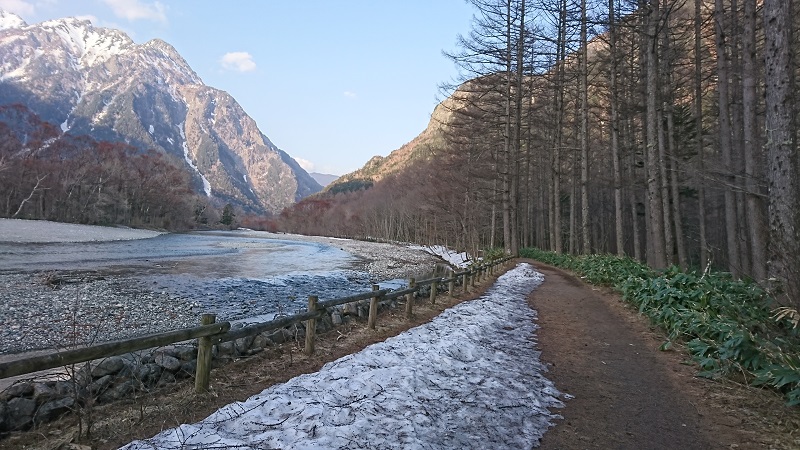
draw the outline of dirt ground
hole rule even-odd
[[[545,274],[545,282],[529,297],[529,303],[539,312],[537,342],[542,360],[550,365],[549,377],[561,391],[575,397],[565,400],[566,407],[556,411],[563,416],[541,441],[542,449],[673,449],[770,448],[781,449],[800,448],[800,409],[784,407],[782,399],[773,393],[744,387],[730,382],[695,378],[695,367],[687,363],[688,357],[681,349],[666,352],[658,351],[664,337],[609,291],[585,285],[570,274],[535,262],[534,266]],[[491,282],[453,299],[441,294],[433,307],[425,300],[418,300],[413,321],[407,322],[401,310],[382,315],[374,332],[358,321],[338,328],[320,337],[314,357],[302,355],[302,344],[286,344],[213,370],[210,394],[194,395],[191,379],[158,393],[144,394],[123,403],[93,407],[91,438],[79,438],[74,415],[25,433],[15,433],[0,440],[0,449],[65,449],[80,450],[116,448],[132,440],[150,437],[163,429],[200,420],[223,405],[245,398],[300,374],[317,371],[324,364],[427,321],[449,306],[481,295]],[[485,448],[481,442],[474,448]]]
[[[575,277],[561,270],[538,263],[533,263],[545,276],[545,282],[529,297],[529,304],[538,311],[538,346],[542,352],[541,359],[550,365],[549,377],[561,391],[574,396],[559,413],[565,418],[545,434],[540,449],[800,449],[800,408],[787,408],[780,397],[773,392],[750,388],[728,381],[715,381],[696,377],[697,369],[682,348],[666,352],[658,350],[665,339],[663,333],[649,326],[647,319],[628,307],[612,291],[583,284]]]

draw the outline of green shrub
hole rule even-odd
[[[789,317],[773,315],[774,301],[761,287],[751,281],[735,280],[727,273],[686,271],[674,266],[658,273],[631,258],[608,255],[574,256],[527,248],[519,252],[523,256],[573,271],[591,284],[611,286],[620,292],[624,301],[633,305],[654,324],[664,329],[668,337],[662,349],[669,348],[673,342],[683,342],[700,368],[700,376],[715,378],[726,376],[744,377],[745,381],[755,385],[771,387],[784,394],[789,405],[800,405],[800,340],[797,329]]]

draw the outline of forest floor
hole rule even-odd
[[[697,377],[697,368],[683,348],[677,347],[669,351],[658,350],[665,340],[665,335],[623,302],[613,290],[586,285],[571,273],[535,262],[536,269],[545,275],[545,282],[529,296],[529,303],[538,313],[538,347],[542,352],[541,361],[550,364],[548,376],[559,390],[574,396],[559,413],[564,417],[545,434],[540,449],[796,449],[800,448],[800,408],[785,406],[783,399],[774,392],[745,386],[729,380],[711,380]]]
[[[588,286],[569,273],[533,261],[536,269],[545,275],[545,282],[530,295],[529,303],[538,313],[538,328],[534,344],[542,351],[541,360],[550,366],[546,377],[571,398],[564,400],[566,407],[553,411],[563,416],[544,436],[540,449],[608,448],[629,449],[728,449],[800,449],[800,408],[786,408],[781,397],[772,392],[746,387],[731,381],[696,378],[696,367],[680,347],[665,352],[658,350],[665,336],[623,303],[611,290]],[[83,450],[116,448],[136,439],[148,438],[163,429],[198,421],[226,404],[246,398],[270,386],[320,369],[322,365],[430,320],[446,308],[481,295],[492,283],[485,283],[483,288],[455,298],[440,295],[435,306],[420,303],[411,322],[406,321],[401,310],[380,317],[375,332],[356,321],[328,333],[318,342],[316,355],[307,358],[297,344],[280,346],[213,370],[210,394],[193,395],[191,379],[158,393],[143,395],[127,402],[93,407],[91,439],[79,439],[74,415],[26,433],[15,433],[0,440],[0,449],[66,449]]]

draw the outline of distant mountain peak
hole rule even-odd
[[[229,202],[254,212],[275,212],[322,188],[294,160],[271,143],[236,101],[226,92],[207,86],[172,45],[160,39],[153,39],[140,45],[119,30],[93,26],[91,21],[73,18],[51,20],[34,25],[27,25],[17,16],[7,12],[0,13],[0,105],[23,104],[44,121],[57,126],[64,133],[89,136],[98,141],[123,142],[143,151],[150,149],[170,155],[183,164],[194,180],[197,191],[224,202]]]
[[[0,9],[0,30],[12,28],[21,28],[27,26],[27,23],[20,17],[10,12]]]

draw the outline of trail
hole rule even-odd
[[[485,447],[489,442],[494,449],[529,448],[535,445],[557,416],[550,410],[562,405],[558,392],[545,376],[546,368],[539,361],[533,340],[535,336],[535,312],[526,304],[526,298],[544,279],[530,264],[522,263],[502,276],[483,296],[448,309],[432,321],[328,364],[318,372],[293,378],[289,382],[271,387],[245,401],[228,405],[197,424],[187,424],[161,433],[151,439],[132,443],[124,449],[234,448],[245,449],[280,448],[409,448],[428,449]]]

